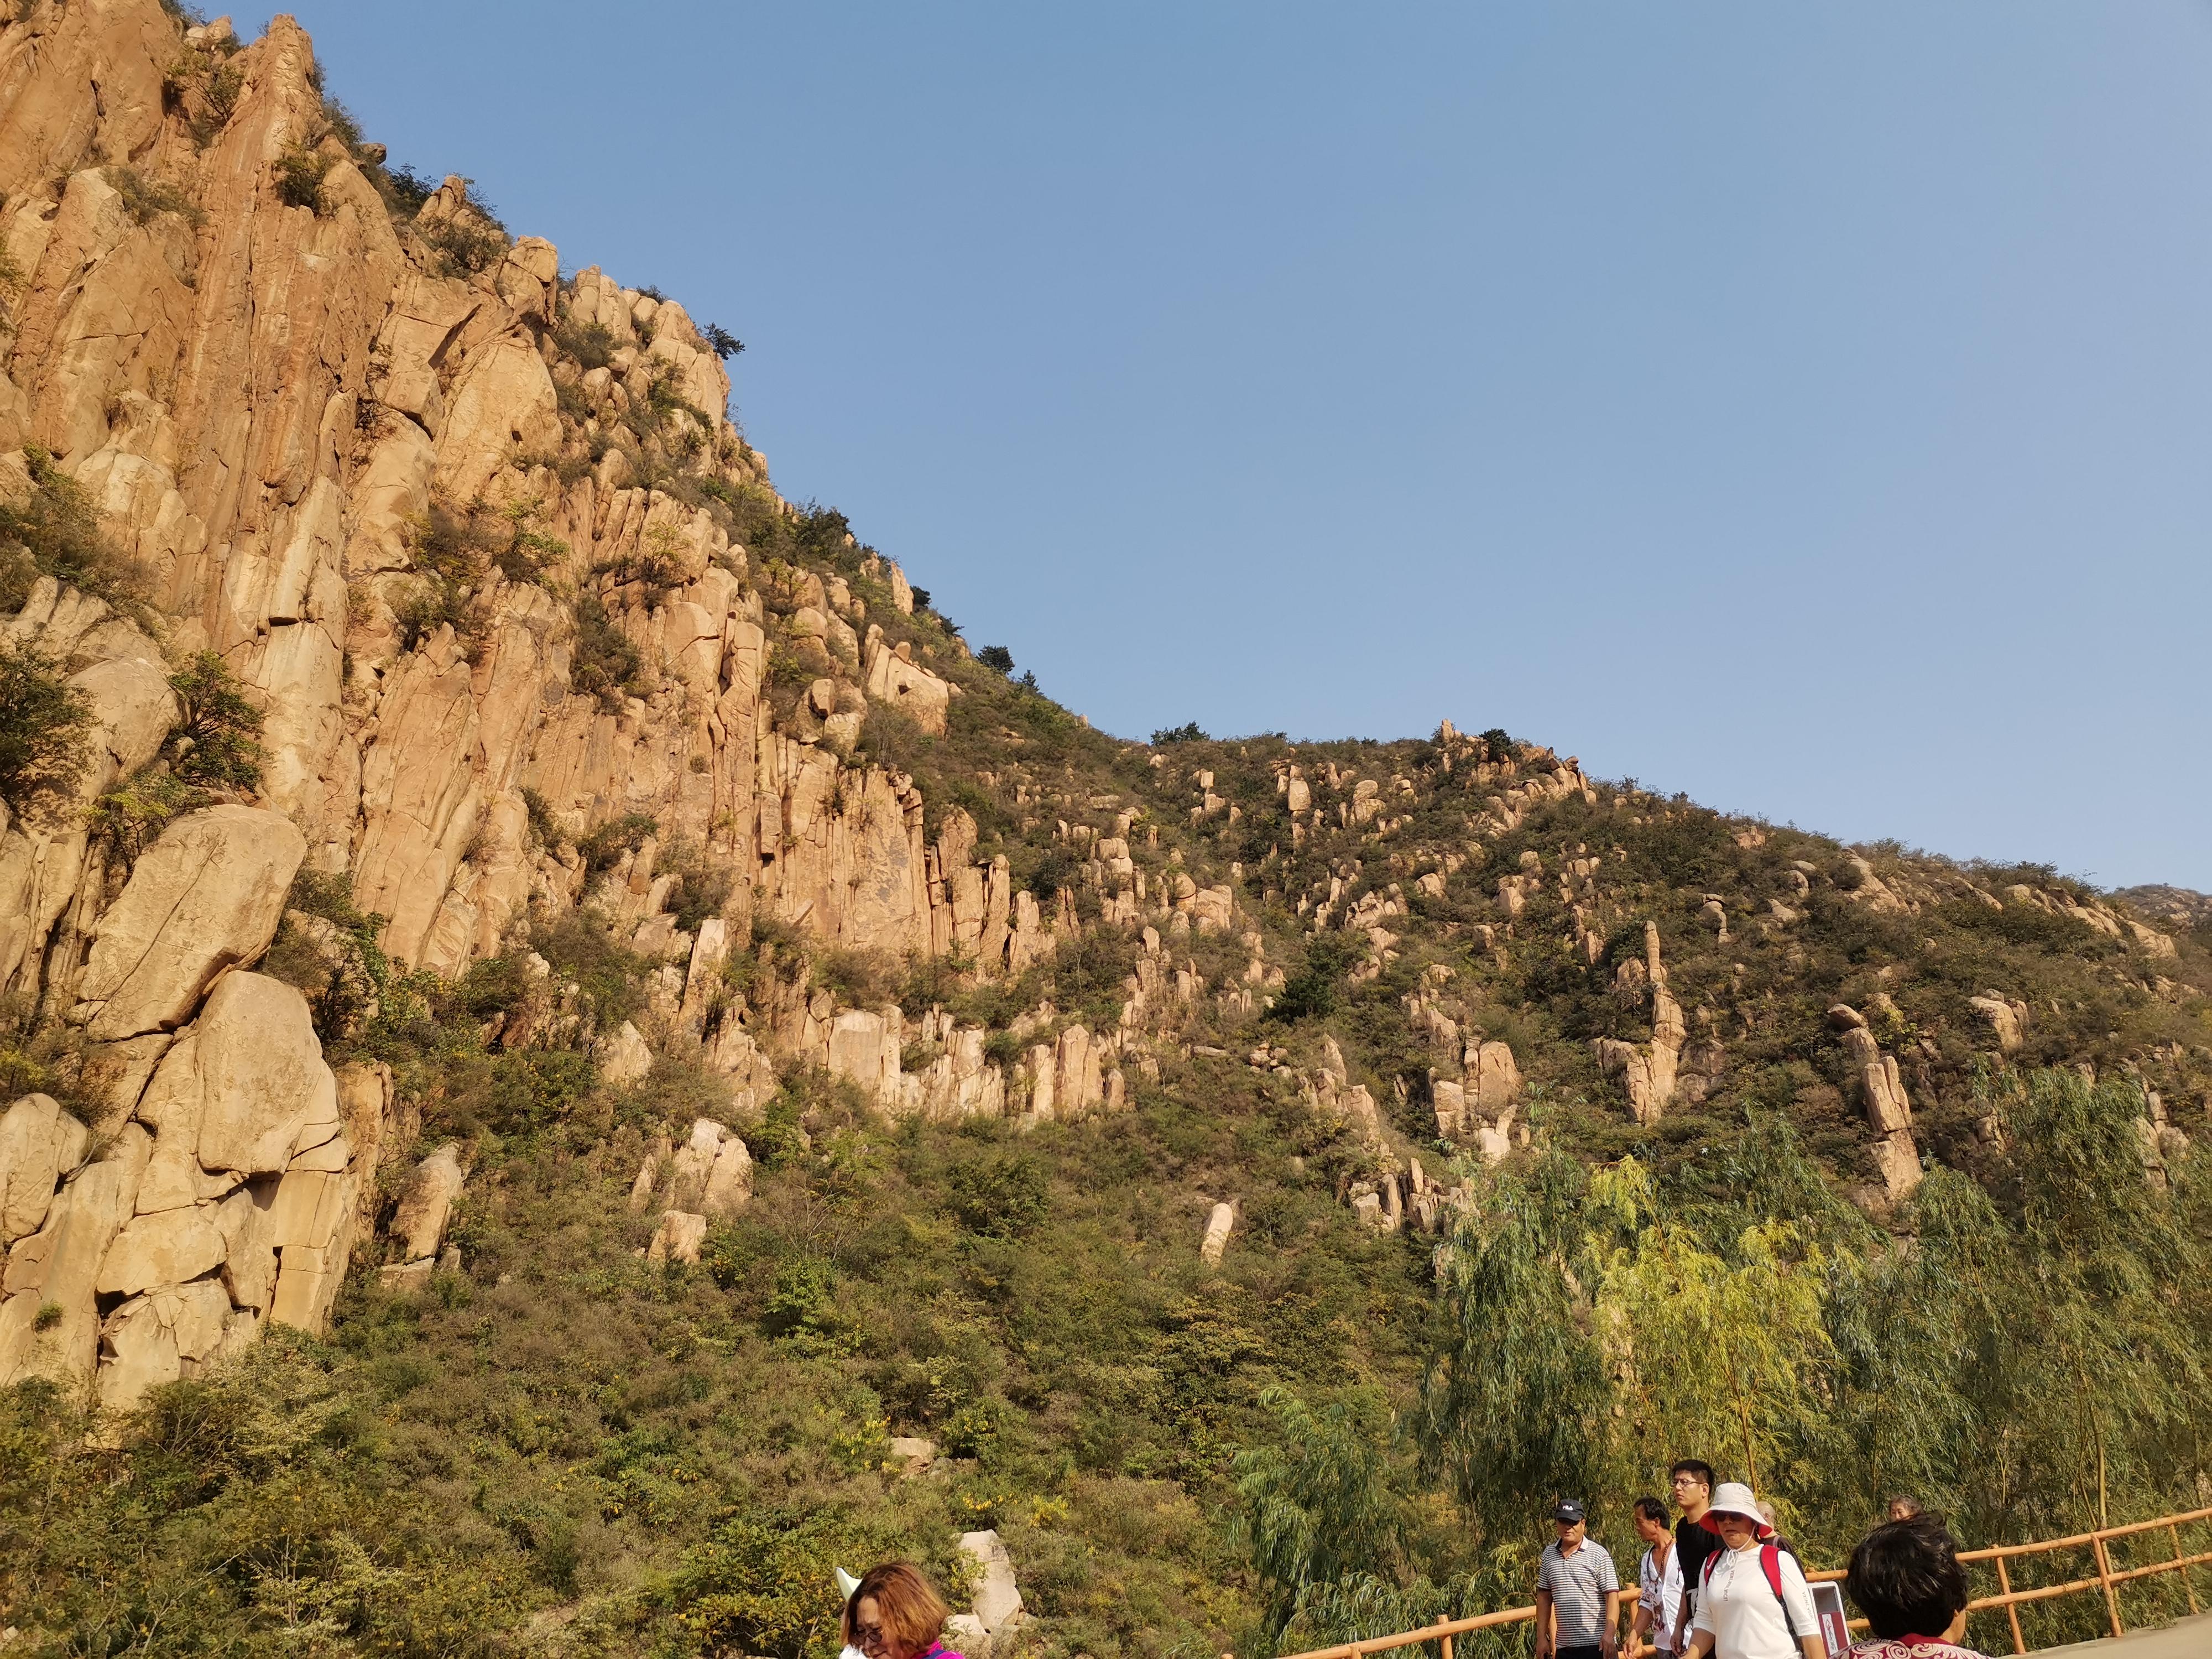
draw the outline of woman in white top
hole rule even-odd
[[[1747,1485],[1722,1483],[1700,1524],[1718,1534],[1726,1547],[1707,1559],[1698,1593],[1692,1635],[1684,1659],[1828,1659],[1807,1581],[1795,1558],[1773,1547],[1773,1528],[1759,1516],[1754,1495]]]

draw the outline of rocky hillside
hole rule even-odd
[[[2162,1381],[2095,1435],[2097,1480],[2018,1450],[2020,1418],[1942,1360],[1956,1409],[1911,1453],[1883,1439],[1880,1366],[1920,1339],[1844,1325],[1846,1288],[1930,1259],[1966,1213],[2148,1322],[2108,1338],[2114,1377],[2201,1376],[2184,1249],[2096,1290],[2039,1193],[2040,1146],[2076,1133],[2127,1224],[2203,1239],[2191,1146],[2212,1099],[2212,928],[2202,909],[1747,822],[1586,775],[1574,759],[1495,730],[1386,744],[1099,733],[962,634],[836,510],[786,501],[729,413],[734,337],[490,217],[462,180],[397,170],[326,90],[308,38],[285,17],[252,43],[154,0],[26,0],[0,28],[0,1620],[40,1652],[225,1644],[340,1651],[830,1652],[836,1562],[912,1553],[958,1586],[969,1653],[1251,1650],[1325,1628],[1355,1568],[1371,1616],[1504,1592],[1525,1546],[1453,1444],[1476,1264],[1529,1194],[1591,1206],[1620,1171],[1716,1241],[1717,1273],[1785,1267],[1819,1293],[1821,1413],[1869,1425],[1849,1448],[1765,1419],[1739,1462],[1789,1443],[1774,1489],[1827,1542],[1814,1498],[1906,1478],[1994,1530],[2026,1509],[2103,1504],[2124,1455],[2146,1504],[2206,1477]],[[1279,1516],[1324,1512],[1294,1449],[1341,1443],[1394,1519],[1358,1548],[1286,1550]],[[1605,1336],[1613,1281],[1570,1265],[1596,1208],[1543,1249],[1568,1288],[1539,1329],[1581,1332],[1625,1389],[1634,1362]],[[1509,1494],[1646,1481],[1657,1443],[1619,1466],[1554,1449]],[[2033,1334],[1979,1279],[1987,1328]]]

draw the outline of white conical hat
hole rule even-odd
[[[833,1571],[842,1598],[848,1600],[859,1586],[860,1580],[840,1567],[835,1567]]]

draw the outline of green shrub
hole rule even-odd
[[[1210,741],[1209,737],[1196,721],[1191,721],[1179,726],[1161,729],[1152,732],[1150,741],[1155,747],[1185,743]]]
[[[533,846],[554,849],[564,844],[568,838],[562,831],[546,798],[534,787],[526,786],[520,791],[525,805],[527,832]]]
[[[592,574],[612,575],[618,585],[639,586],[648,606],[659,605],[687,580],[679,534],[672,526],[662,525],[647,531],[635,551],[626,550],[595,562]]]
[[[574,845],[588,872],[595,873],[615,866],[625,853],[636,852],[647,836],[658,834],[658,822],[648,815],[632,813],[606,820],[577,840]]]
[[[587,1055],[567,1050],[533,1049],[501,1054],[494,1060],[484,1121],[488,1127],[506,1135],[544,1129],[574,1115],[592,1094],[597,1085],[596,1066]]]
[[[157,760],[102,794],[88,812],[88,828],[118,849],[127,861],[133,862],[175,818],[207,803],[206,793],[179,778],[167,763]]]
[[[282,152],[271,168],[277,198],[288,205],[321,211],[321,188],[333,161],[319,150],[305,145],[293,145]]]
[[[260,712],[246,699],[220,654],[204,650],[191,658],[169,680],[179,704],[180,720],[168,744],[177,778],[185,784],[202,787],[250,790],[258,787],[264,756],[258,738],[264,722]]]
[[[589,911],[574,911],[532,930],[532,946],[551,966],[558,981],[573,981],[579,987],[590,1021],[598,1030],[612,1030],[644,1007],[644,981],[651,965],[617,940],[601,919]]]
[[[151,179],[128,166],[114,166],[103,170],[107,182],[118,192],[127,210],[137,224],[144,225],[162,214],[179,214],[196,228],[204,222],[205,216],[177,186],[160,179]]]
[[[554,335],[556,347],[564,355],[574,360],[586,371],[608,367],[617,346],[616,337],[605,325],[596,321],[582,324],[565,313]]]
[[[92,709],[82,695],[68,684],[59,665],[28,641],[0,641],[0,799],[18,817],[47,810],[70,791],[88,761]]]
[[[144,620],[145,572],[109,543],[82,487],[61,470],[46,451],[33,444],[23,450],[34,487],[27,498],[14,505],[0,504],[0,611],[20,611],[35,576],[48,576],[103,599],[134,620]]]
[[[656,872],[676,873],[680,878],[670,907],[678,929],[693,934],[706,919],[721,915],[734,884],[735,869],[728,857],[716,858],[688,837],[678,836],[656,859]]]
[[[1341,982],[1360,955],[1360,942],[1352,936],[1342,933],[1324,933],[1310,940],[1304,963],[1288,978],[1267,1014],[1269,1019],[1287,1024],[1304,1018],[1325,1017],[1335,1011],[1340,1000]]]
[[[569,670],[571,690],[593,697],[605,713],[619,713],[631,696],[642,696],[646,690],[643,659],[635,644],[614,625],[599,599],[588,593],[578,596],[571,610],[577,633]]]
[[[411,222],[439,185],[438,179],[418,173],[408,166],[374,165],[363,169],[383,199],[389,216],[402,223]]]
[[[513,240],[489,203],[474,197],[472,179],[462,179],[464,200],[456,210],[425,224],[417,211],[413,228],[448,275],[479,275],[503,259]],[[434,191],[425,191],[424,200]]]
[[[1050,1186],[1045,1166],[1036,1155],[1017,1149],[990,1147],[954,1160],[945,1169],[948,1208],[963,1228],[981,1236],[1012,1239],[1030,1232],[1043,1221],[1050,1206]]]
[[[88,812],[88,826],[132,861],[177,817],[210,804],[216,792],[248,792],[258,788],[265,755],[258,738],[264,717],[245,695],[220,654],[206,650],[189,658],[168,679],[180,716],[155,760],[104,793]]]

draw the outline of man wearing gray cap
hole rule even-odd
[[[1536,1600],[1536,1659],[1615,1659],[1621,1587],[1610,1553],[1587,1538],[1586,1510],[1579,1499],[1561,1499],[1552,1512],[1559,1536],[1546,1547],[1540,1559]]]

